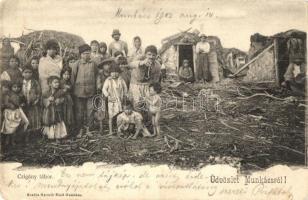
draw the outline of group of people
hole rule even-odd
[[[16,135],[23,134],[26,144],[30,135],[41,133],[45,138],[59,140],[75,133],[77,138],[85,134],[90,134],[90,127],[93,127],[94,121],[99,121],[99,130],[102,134],[104,121],[108,121],[109,135],[117,134],[118,136],[135,139],[139,136],[150,137],[160,135],[159,119],[162,102],[159,94],[161,90],[160,80],[161,76],[161,64],[157,59],[157,48],[151,44],[143,50],[141,46],[141,38],[137,36],[133,39],[135,45],[130,51],[126,42],[120,40],[121,32],[113,29],[112,36],[114,40],[108,47],[106,43],[93,40],[90,45],[86,44],[79,46],[79,55],[72,55],[65,59],[60,56],[58,43],[54,40],[47,41],[45,48],[45,55],[41,57],[34,57],[22,64],[17,55],[11,55],[7,61],[7,66],[1,65],[2,72],[0,76],[1,84],[1,133],[5,146],[9,147],[15,143]]]

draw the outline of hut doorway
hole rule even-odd
[[[189,60],[190,66],[193,72],[194,75],[195,73],[195,69],[194,71],[195,66],[194,49],[192,44],[179,44],[178,47],[178,62],[177,71],[179,71],[180,65],[181,67],[184,59],[185,59]],[[195,74],[194,77],[195,79]]]
[[[287,47],[287,43],[285,39],[283,39],[277,38],[275,42],[274,40],[275,45],[275,49],[276,53],[275,53],[277,65],[276,70],[276,81],[279,86],[284,80],[284,75],[288,67],[289,63],[289,56]]]

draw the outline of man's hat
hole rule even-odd
[[[116,72],[121,73],[121,69],[120,69],[119,65],[115,64],[113,64],[110,69],[110,74],[112,72]]]
[[[116,64],[114,58],[107,58],[109,59],[104,59],[97,67],[97,68],[102,69],[104,65],[109,64],[111,67]]]
[[[112,37],[115,35],[121,35],[120,31],[118,30],[120,29],[114,29],[112,33]]]
[[[79,47],[79,53],[82,54],[82,53],[87,51],[91,51],[91,47],[87,44],[85,44],[80,46]]]
[[[208,37],[204,34],[202,34],[201,33],[200,38],[205,37],[203,38],[207,38]]]

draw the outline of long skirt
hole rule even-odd
[[[25,113],[29,121],[29,129],[32,130],[37,130],[41,128],[42,126],[41,120],[42,122],[41,114],[41,110],[39,106],[37,105],[33,105],[31,106],[27,106],[25,109]]]
[[[201,53],[197,55],[197,63],[196,61],[197,69],[197,79],[198,81],[202,80],[209,81],[212,79],[209,68],[209,64],[208,55],[204,53]]]
[[[63,119],[66,125],[69,126],[73,126],[74,124],[74,110],[72,97],[70,95],[66,95],[65,100],[63,106]]]
[[[62,120],[61,122],[59,122],[53,125],[49,126],[45,126],[43,130],[43,134],[47,136],[49,140],[50,139],[59,139],[63,138],[67,136],[67,132],[65,124]]]

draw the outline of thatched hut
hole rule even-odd
[[[200,33],[197,29],[189,33],[189,29],[180,33],[173,35],[162,40],[162,47],[159,53],[166,68],[167,74],[177,76],[178,70],[182,63],[183,59],[187,59],[190,61],[192,69],[194,73],[194,77],[198,76],[197,75],[196,64],[196,44],[200,41],[199,34]],[[210,64],[218,65],[220,79],[224,78],[229,74],[231,74],[235,72],[247,62],[247,54],[239,49],[233,48],[223,48],[220,39],[216,36],[208,36],[207,39],[211,46],[211,50],[214,47],[218,57],[209,57]]]
[[[192,69],[195,77],[197,76],[196,63],[196,44],[200,41],[199,34],[200,33],[197,29],[190,33],[189,30],[176,34],[162,40],[162,46],[159,52],[159,54],[166,68],[167,73],[173,75],[177,75],[179,69],[184,59],[188,59],[190,61]],[[207,39],[208,42],[214,44],[210,46],[215,49],[217,53],[217,57],[213,62],[220,66],[220,74],[222,77],[222,69],[224,65],[224,60],[222,56],[223,54],[223,49],[219,38],[215,36],[208,36]]]

